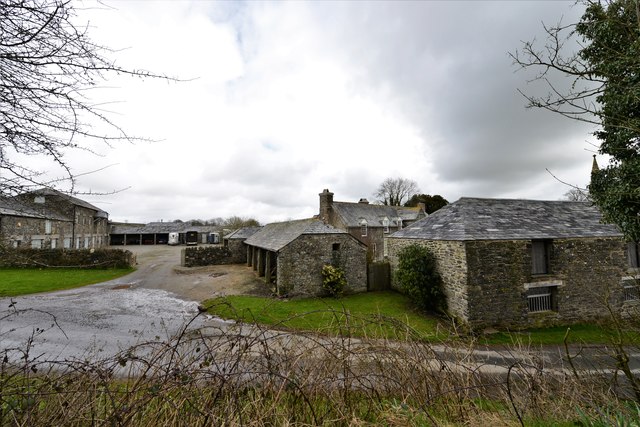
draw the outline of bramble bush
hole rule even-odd
[[[425,247],[416,244],[405,247],[401,250],[398,256],[398,267],[396,273],[396,279],[401,289],[422,309],[440,312],[446,312],[447,306],[441,277],[437,270],[435,256]]]

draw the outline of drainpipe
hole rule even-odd
[[[71,248],[74,249],[76,244],[75,241],[76,241],[75,236],[76,215],[76,205],[73,205],[73,211],[72,230],[72,235]]]

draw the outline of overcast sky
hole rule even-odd
[[[238,216],[253,217],[264,223],[312,216],[318,212],[318,193],[328,187],[339,201],[373,200],[375,190],[387,176],[416,180],[422,193],[441,195],[452,202],[463,196],[560,200],[569,188],[555,180],[546,168],[563,180],[581,186],[588,183],[594,139],[590,127],[541,111],[527,110],[518,88],[532,93],[540,88],[526,84],[531,75],[517,70],[508,54],[521,47],[522,41],[542,38],[542,23],[575,22],[583,10],[572,2],[551,1],[449,2],[302,2],[108,1],[104,4],[79,2],[81,20],[88,21],[93,40],[119,50],[111,55],[122,66],[147,69],[184,79],[181,83],[113,77],[93,97],[114,102],[106,105],[114,120],[133,135],[151,138],[155,142],[96,147],[101,156],[71,154],[69,158],[77,174],[112,164],[108,169],[79,178],[79,190],[105,192],[128,187],[117,195],[84,198],[109,212],[111,220],[133,222]]]

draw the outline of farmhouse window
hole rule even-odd
[[[51,234],[52,230],[52,224],[50,220],[45,220],[45,234]]]
[[[639,246],[638,242],[629,242],[627,245],[627,255],[630,268],[640,268],[640,251],[638,247]]]
[[[367,224],[366,220],[362,220],[360,223],[361,231],[361,236],[366,237],[367,235],[368,230],[367,229]]]
[[[550,286],[548,287],[542,287],[530,289],[527,296],[528,312],[540,312],[556,310],[555,303],[556,300],[557,286]]]
[[[382,222],[383,223],[384,233],[389,233],[389,221],[388,217],[385,217]]]
[[[551,247],[551,240],[532,240],[532,274],[549,274],[549,266]]]
[[[332,250],[335,251],[339,251],[340,249],[340,243],[333,243],[332,246]]]

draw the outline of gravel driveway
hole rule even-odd
[[[264,292],[264,287],[250,268],[242,266],[220,266],[195,269],[183,269],[179,267],[181,247],[159,246],[126,246],[137,255],[138,267],[134,273],[109,282],[63,291],[0,299],[0,349],[23,348],[30,337],[34,337],[31,354],[40,354],[46,359],[102,358],[111,356],[120,350],[145,341],[170,337],[198,313],[197,306],[200,301],[217,295]],[[197,327],[213,323],[225,324],[200,317],[191,325]]]

